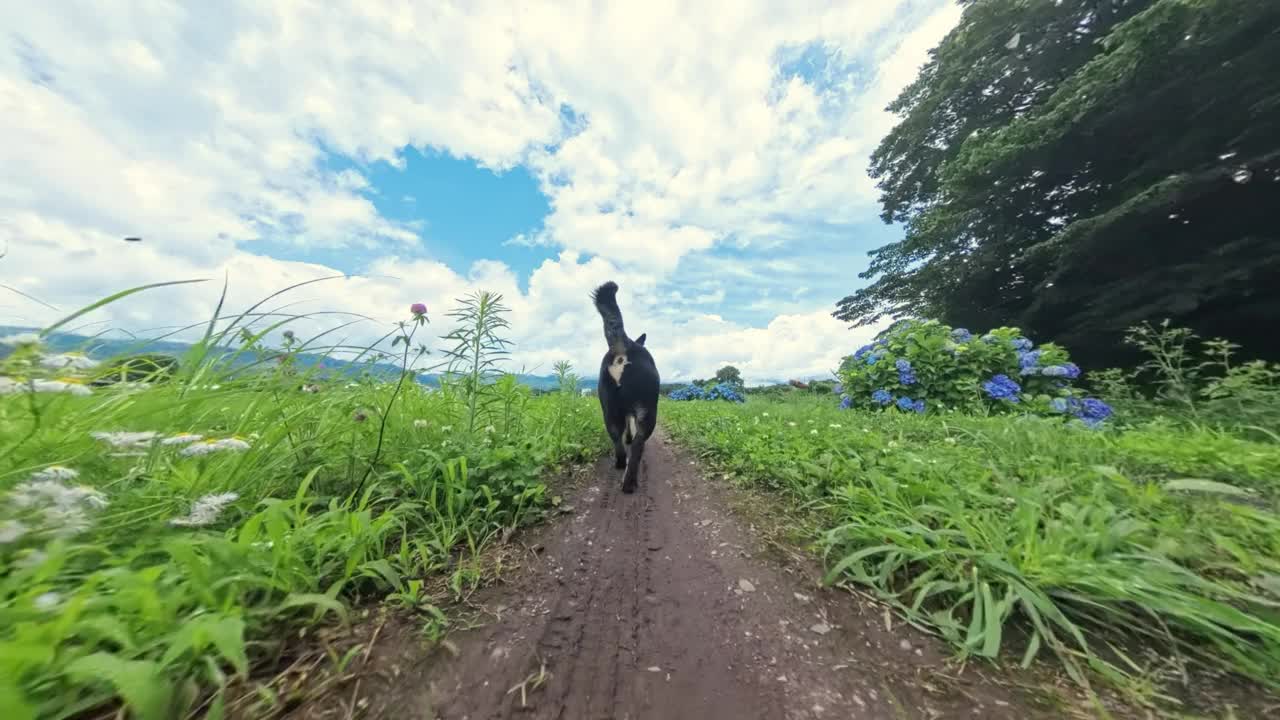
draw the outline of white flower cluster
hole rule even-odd
[[[234,437],[217,439],[209,439],[191,443],[180,451],[183,456],[197,456],[226,451],[231,452],[240,452],[250,449],[251,445],[245,440]]]
[[[213,524],[225,507],[239,498],[238,494],[234,492],[207,495],[197,500],[193,505],[189,513],[185,516],[171,519],[170,524],[176,526],[201,527]]]
[[[96,489],[82,485],[68,485],[64,481],[76,479],[80,474],[73,469],[55,465],[47,467],[32,474],[31,479],[16,486],[6,496],[6,505],[21,511],[25,521],[11,519],[0,524],[0,543],[13,543],[30,533],[46,533],[55,537],[69,537],[87,530],[91,525],[90,514],[108,505],[105,495]]]

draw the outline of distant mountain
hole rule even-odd
[[[82,336],[74,334],[56,333],[46,338],[45,344],[51,350],[57,352],[80,351],[97,360],[139,353],[155,353],[182,357],[192,350],[192,344],[165,340],[156,341]],[[306,368],[318,367],[323,371],[353,377],[365,372],[389,376],[399,375],[400,370],[396,365],[389,363],[350,362],[345,360],[302,352],[296,356],[297,365]],[[537,390],[550,390],[559,386],[554,375],[516,374],[519,382]],[[256,362],[259,358],[251,352],[245,352],[232,360],[233,367],[245,367]],[[38,329],[0,325],[0,337],[23,333],[38,332]],[[424,385],[435,386],[439,383],[440,374],[422,374],[417,380]],[[596,379],[583,377],[579,381],[580,387],[595,390]],[[216,352],[225,356],[235,354],[235,348],[220,347]],[[13,349],[0,345],[0,358],[7,356]]]

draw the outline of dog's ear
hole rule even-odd
[[[644,346],[647,335],[647,332],[639,336],[635,341],[636,344],[640,346]]]

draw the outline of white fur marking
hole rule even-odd
[[[637,419],[636,415],[627,415],[627,423],[629,434],[633,442],[638,433],[637,428]]]
[[[615,359],[608,367],[608,371],[610,375],[614,380],[616,384],[620,386],[623,373],[626,365],[631,364],[625,355],[618,355]]]

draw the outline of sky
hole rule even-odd
[[[0,7],[0,274],[0,308],[0,325],[42,326],[110,294],[143,284],[202,278],[208,282],[151,289],[106,306],[75,322],[80,332],[153,336],[209,320],[226,282],[228,308],[240,310],[297,282],[332,277],[275,297],[262,308],[303,315],[289,326],[301,337],[350,322],[331,337],[373,343],[420,301],[431,309],[425,344],[440,349],[456,299],[479,289],[501,293],[510,311],[513,368],[545,375],[561,359],[592,377],[606,348],[589,290],[613,279],[630,335],[644,333],[665,381],[701,378],[731,363],[752,383],[825,376],[880,328],[852,328],[830,315],[837,300],[863,284],[868,251],[900,237],[901,229],[881,223],[867,158],[897,119],[885,110],[960,17],[952,0],[645,2],[230,0],[209,4],[156,0],[110,3],[65,1]]]

